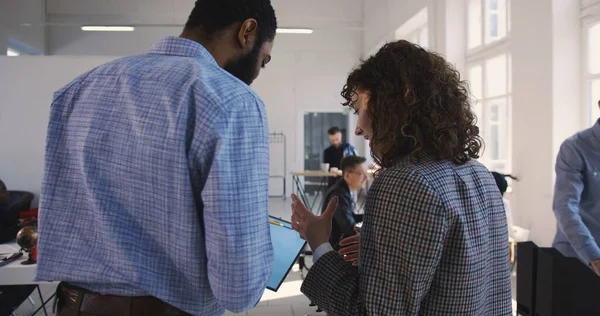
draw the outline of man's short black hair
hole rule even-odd
[[[504,195],[506,192],[508,188],[508,183],[506,179],[506,177],[510,178],[514,180],[518,180],[517,178],[509,174],[504,174],[496,172],[492,172],[492,174],[501,194]]]
[[[334,135],[338,133],[342,133],[341,132],[340,128],[339,128],[335,126],[333,127],[332,127],[328,130],[328,134],[330,135]]]
[[[276,34],[277,24],[275,13],[270,0],[197,0],[185,26],[186,30],[191,30],[199,27],[208,40],[212,39],[216,34],[236,22],[240,23],[248,19],[252,18],[256,20],[258,25],[258,45],[262,45],[264,42],[273,40]]]
[[[340,169],[344,172],[353,170],[356,166],[360,165],[366,162],[366,160],[364,157],[356,156],[350,155],[352,156],[347,156],[342,159],[340,165]]]

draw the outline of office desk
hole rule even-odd
[[[317,205],[318,198],[320,194],[316,194],[312,202],[309,199],[300,180],[300,177],[317,177],[321,178],[319,185],[323,189],[327,188],[328,179],[331,177],[337,177],[341,176],[341,172],[335,173],[336,172],[314,171],[299,171],[295,172],[292,172],[292,181],[293,179],[292,193],[296,193],[301,200],[310,211],[315,214],[319,214],[320,211]]]
[[[24,253],[22,257],[14,261],[7,265],[0,267],[0,285],[36,285],[36,286],[42,305],[30,315],[34,315],[38,312],[43,309],[45,315],[47,315],[46,304],[50,302],[54,298],[54,294],[49,297],[48,299],[44,300],[39,285],[41,283],[47,283],[45,282],[34,282],[33,280],[36,272],[37,264],[27,265],[23,265],[20,263],[28,258],[28,254]],[[15,241],[10,243],[0,244],[0,253],[13,253],[18,252],[20,248]]]

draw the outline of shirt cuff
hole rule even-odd
[[[333,249],[329,242],[326,242],[317,247],[313,252],[313,264],[317,262],[320,257],[331,251],[333,251]]]
[[[600,259],[600,248],[595,244],[589,244],[591,245],[587,245],[583,250],[582,248],[581,255],[582,259],[589,264],[593,261],[596,260]]]

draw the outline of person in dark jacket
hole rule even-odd
[[[328,136],[331,146],[324,150],[323,157],[323,163],[329,164],[329,168],[336,168],[341,169],[341,162],[342,158],[349,156],[356,155],[356,151],[355,147],[348,143],[343,142],[343,138],[342,131],[337,127],[331,127],[328,131]],[[328,188],[331,188],[336,182],[336,178],[330,177],[328,181]]]
[[[339,241],[344,238],[357,234],[354,229],[357,220],[353,213],[355,203],[352,196],[352,192],[356,191],[362,187],[367,179],[367,174],[364,163],[366,158],[352,155],[345,157],[341,160],[340,167],[342,171],[342,177],[326,193],[322,208],[323,212],[330,200],[337,196],[338,200],[337,208],[335,212],[332,224],[332,229],[329,241],[334,249],[339,249]]]

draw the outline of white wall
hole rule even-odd
[[[289,172],[303,169],[303,127],[304,111],[342,112],[340,92],[347,74],[357,61],[360,55],[362,43],[359,32],[322,31],[309,36],[281,34],[277,36],[272,60],[253,86],[265,102],[269,119],[269,131],[282,132],[287,136],[287,160],[288,172],[287,193],[291,192],[291,179]],[[109,56],[49,56],[39,58],[25,57],[1,59],[0,93],[3,97],[0,103],[0,143],[8,142],[13,148],[8,155],[0,156],[0,175],[10,187],[18,187],[38,193],[41,176],[44,139],[48,109],[53,92],[79,74],[115,57]],[[107,55],[114,51],[88,37],[80,48],[95,49]],[[123,40],[121,48],[133,53],[138,45]],[[27,121],[27,130],[16,138],[11,131],[19,129],[23,121]],[[272,186],[278,186],[280,182],[273,181]],[[358,143],[359,151],[365,148]],[[274,189],[275,194],[281,190]],[[23,156],[27,158],[15,159]]]
[[[364,44],[363,48],[365,52],[368,52],[379,43],[383,41],[390,41],[394,40],[394,32],[408,20],[424,8],[427,7],[429,12],[435,12],[434,8],[435,0],[415,1],[381,0],[364,0]],[[429,23],[430,29],[433,24]]]
[[[94,67],[110,60],[110,57],[40,57],[34,56],[12,57],[0,56],[0,122],[0,143],[3,149],[0,153],[0,178],[5,182],[9,189],[30,191],[36,194],[35,206],[39,198],[43,169],[43,159],[47,125],[50,105],[52,100],[53,92],[65,85],[78,75]]]

